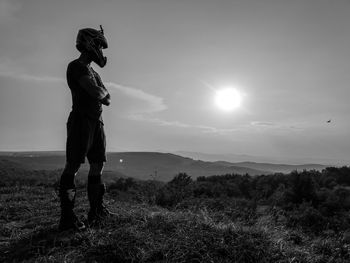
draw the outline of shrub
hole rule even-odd
[[[110,190],[114,190],[114,189],[122,191],[126,191],[131,187],[135,185],[136,185],[136,183],[134,179],[129,177],[127,178],[119,178],[113,182],[114,183],[109,184],[108,189]]]
[[[287,213],[287,226],[292,227],[300,227],[307,231],[310,230],[314,232],[321,232],[327,225],[326,223],[327,221],[322,215],[319,210],[315,209],[310,202],[304,202],[299,206],[297,206],[292,210]]]
[[[304,171],[300,173],[296,171],[291,173],[290,178],[290,188],[291,192],[290,199],[289,201],[295,204],[300,204],[305,201],[307,202],[311,202],[314,206],[317,202],[316,190],[315,183],[313,179],[312,174],[311,172]]]
[[[148,180],[146,181],[141,181],[136,183],[132,188],[130,191],[133,195],[134,196],[133,200],[135,200],[139,202],[146,203],[154,205],[156,202],[156,197],[159,190],[163,185],[163,183],[158,181],[152,180]]]
[[[156,195],[155,200],[156,204],[161,206],[164,207],[173,207],[183,200],[183,199],[191,197],[193,192],[192,189],[192,184],[193,182],[190,176],[189,176],[185,173],[181,173],[177,175],[176,175],[172,180],[163,187],[159,189]]]

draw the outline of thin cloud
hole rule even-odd
[[[201,125],[194,125],[177,121],[168,121],[157,118],[154,118],[147,116],[139,114],[137,114],[129,116],[129,119],[139,121],[143,121],[152,123],[161,126],[172,127],[188,129],[195,129],[199,130],[204,133],[210,134],[223,135],[235,132],[240,130],[240,128],[228,129],[221,129],[209,126]]]
[[[295,124],[290,124],[278,123],[259,121],[254,121],[249,124],[254,127],[258,127],[266,129],[273,129],[290,130],[302,130],[304,129],[299,126],[301,125]]]
[[[133,120],[140,121],[150,122],[156,124],[160,126],[167,126],[183,128],[190,128],[194,126],[192,125],[191,125],[179,122],[180,121],[168,121],[162,120],[158,118],[149,117],[144,115],[138,114],[134,114],[129,116],[129,119]]]
[[[57,82],[62,83],[66,81],[62,78],[60,78],[49,76],[38,76],[20,73],[16,73],[11,71],[2,71],[4,72],[0,72],[0,76],[23,80],[27,81],[46,82]]]
[[[35,76],[24,74],[23,74],[18,77],[21,79],[30,81],[45,82],[54,82],[65,83],[66,81],[65,79],[61,78],[54,77],[48,76]]]
[[[146,113],[152,113],[162,111],[166,109],[167,109],[167,107],[164,103],[163,98],[147,93],[142,90],[117,84],[112,82],[109,82],[105,83],[107,88],[119,91],[128,96],[136,99],[141,100],[147,103],[148,107],[145,109],[140,110],[141,112]]]
[[[169,127],[188,129],[198,130],[203,133],[217,135],[229,135],[238,132],[247,132],[254,133],[258,131],[265,130],[274,130],[278,131],[295,130],[295,131],[304,129],[298,126],[300,125],[280,124],[269,122],[254,121],[249,124],[244,124],[238,125],[234,128],[223,129],[210,126],[202,125],[198,125],[185,123],[178,121],[170,121],[164,120],[141,114],[129,115],[129,119],[139,121],[149,122],[160,126]]]
[[[266,122],[255,121],[251,122],[251,125],[256,126],[275,126],[275,124],[271,122]]]
[[[152,113],[162,111],[168,108],[164,103],[163,98],[147,93],[142,90],[134,88],[121,85],[111,82],[106,82],[105,84],[107,88],[111,91],[117,91],[121,93],[127,97],[132,99],[136,99],[138,101],[142,101],[144,104],[138,103],[132,107],[131,112],[136,113]],[[7,77],[15,79],[36,82],[48,82],[55,83],[66,84],[66,80],[62,78],[55,77],[49,76],[37,76],[28,74],[18,73],[11,71],[0,71],[0,76]]]

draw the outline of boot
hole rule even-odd
[[[88,187],[88,197],[90,205],[90,209],[88,213],[88,222],[90,226],[100,223],[102,219],[109,217],[114,216],[117,214],[111,212],[107,209],[103,203],[103,196],[105,192],[105,184],[89,184]]]
[[[61,189],[59,190],[59,194],[61,205],[61,216],[59,224],[59,231],[63,231],[71,229],[74,230],[81,231],[85,229],[86,228],[84,223],[80,221],[73,211],[76,193],[76,189],[74,188],[70,188],[72,189]]]

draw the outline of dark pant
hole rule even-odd
[[[89,158],[88,159],[89,163],[101,163],[106,161],[106,142],[104,128],[104,124],[99,120],[89,118],[83,115],[71,112],[68,119],[67,124],[67,131],[66,154],[66,161],[70,163],[85,163],[85,157]]]

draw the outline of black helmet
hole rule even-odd
[[[106,39],[104,36],[104,32],[102,26],[100,26],[100,30],[98,30],[90,28],[86,28],[79,30],[76,41],[76,48],[81,52],[88,52],[91,56],[92,61],[94,61],[98,66],[102,67],[106,66],[107,58],[103,56],[102,48],[103,49],[108,48],[108,44]]]

